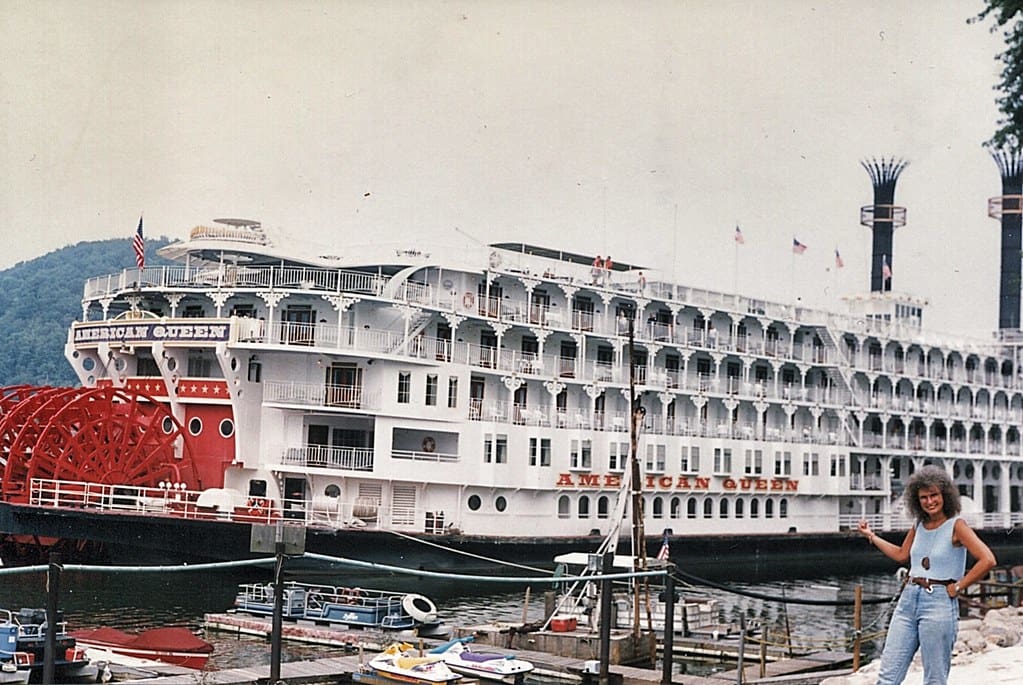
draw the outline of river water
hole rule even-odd
[[[230,608],[239,582],[269,582],[272,572],[268,567],[176,572],[99,572],[66,570],[61,576],[60,604],[71,629],[112,626],[129,632],[159,626],[185,626],[201,634],[204,614],[222,612]],[[723,622],[738,622],[741,616],[758,620],[777,634],[789,633],[793,642],[822,648],[847,649],[853,625],[852,606],[810,606],[783,601],[791,598],[829,601],[853,599],[855,586],[862,585],[864,598],[890,599],[900,586],[892,572],[845,576],[840,571],[814,567],[797,579],[773,580],[749,579],[720,581],[729,588],[681,587],[684,596],[716,597]],[[290,579],[421,593],[433,599],[444,622],[453,625],[472,625],[495,621],[522,621],[524,608],[528,622],[543,618],[543,594],[550,586],[532,583],[527,607],[523,583],[496,583],[465,579],[449,580],[390,574],[370,574],[335,568],[304,570]],[[212,632],[203,636],[216,646],[212,662],[218,669],[270,663],[270,649],[267,640]],[[0,576],[0,607],[12,609],[46,606],[46,574],[40,572]],[[864,606],[864,633],[869,635],[886,627],[890,603]],[[285,643],[283,657],[285,661],[330,655],[330,648]],[[864,647],[868,657],[879,648],[877,641],[868,640]],[[744,596],[735,591],[759,593],[774,598],[769,600]],[[683,666],[689,673],[706,672],[707,666]],[[532,572],[514,569],[503,575],[530,576]]]

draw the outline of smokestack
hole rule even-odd
[[[1021,239],[1021,209],[1023,197],[1023,159],[1019,150],[1011,151],[1000,150],[991,153],[999,169],[1002,181],[1002,195],[988,199],[988,216],[1001,221],[1001,251],[999,329],[1019,329],[1021,312],[1021,250],[1023,246]]]
[[[893,248],[893,230],[906,224],[906,208],[893,205],[895,186],[901,173],[908,163],[904,159],[886,158],[860,161],[870,176],[874,191],[874,205],[861,207],[860,224],[872,229],[872,243],[870,288],[871,292],[891,291],[891,274],[894,267]]]

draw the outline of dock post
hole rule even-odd
[[[860,664],[862,641],[862,585],[855,586],[854,603],[854,642],[852,670],[855,672],[859,671]]]
[[[740,632],[738,649],[737,670],[736,681],[737,685],[742,685],[744,681],[744,660],[746,629],[747,625],[745,615],[740,615]]]
[[[285,557],[284,552],[284,541],[277,541],[276,546],[276,554],[274,580],[274,601],[272,619],[271,642],[271,654],[270,685],[275,685],[280,682],[281,659],[282,653],[283,610],[284,602],[283,571]]]
[[[608,685],[609,679],[610,644],[611,626],[612,600],[612,581],[606,578],[601,580],[599,615],[600,619],[599,632],[599,657],[600,661],[598,681],[600,685]],[[605,551],[602,559],[601,572],[604,576],[612,574],[614,565],[614,550]]]
[[[61,555],[57,552],[50,553],[47,574],[47,586],[46,622],[47,626],[44,644],[44,657],[42,681],[44,685],[53,685],[55,672],[56,640],[58,629],[58,608],[60,587],[61,565]]]
[[[673,664],[673,647],[675,603],[675,588],[671,565],[669,565],[665,576],[664,591],[665,616],[664,621],[662,663],[662,685],[670,685],[672,680]]]

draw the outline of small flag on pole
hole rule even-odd
[[[794,254],[802,255],[806,250],[807,246],[794,237],[793,240],[792,250]]]
[[[140,217],[136,233],[133,239],[133,248],[135,255],[137,267],[141,270],[145,268],[145,244],[143,232],[143,219],[140,214]]]
[[[839,269],[844,267],[844,262],[841,257],[839,250],[836,247],[835,252],[835,266]]]
[[[882,275],[884,280],[890,280],[892,277],[892,271],[887,261],[886,255],[883,255],[882,268]]]
[[[734,237],[735,242],[741,245],[745,243],[744,237],[740,228],[738,225],[736,225]]]
[[[656,558],[659,560],[666,561],[669,559],[669,536],[667,531],[665,531],[663,537],[662,545],[658,553]]]

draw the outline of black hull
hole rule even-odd
[[[57,538],[78,543],[72,549],[90,550],[80,561],[95,561],[96,550],[102,550],[102,562],[147,564],[225,561],[268,556],[250,552],[251,525],[241,523],[121,514],[100,514],[83,510],[57,510],[0,502],[0,531],[9,535]],[[823,534],[729,535],[673,535],[670,539],[671,561],[692,575],[720,578],[760,580],[805,576],[808,569],[824,574],[853,575],[894,568],[893,564],[874,550],[855,532]],[[601,541],[598,536],[507,538],[455,535],[424,535],[417,538],[372,530],[307,529],[306,552],[414,569],[508,573],[505,569],[477,557],[481,557],[551,568],[555,554],[595,550]],[[1023,564],[1023,529],[980,531],[980,536],[996,551],[1000,565]],[[659,535],[647,537],[646,553],[653,557],[663,541]],[[619,554],[630,554],[627,540],[619,548]]]

